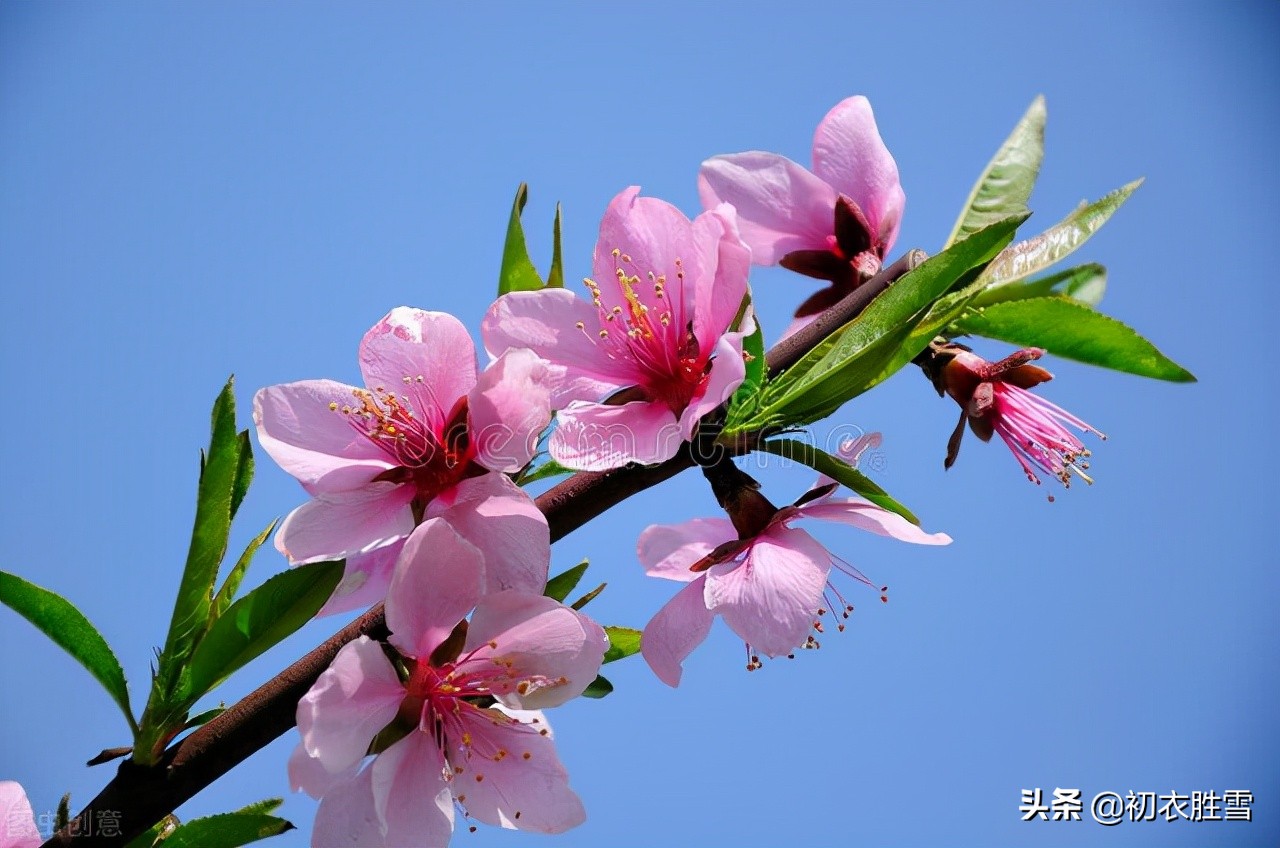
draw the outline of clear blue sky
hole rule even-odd
[[[955,408],[911,370],[842,411],[837,422],[885,431],[882,483],[956,543],[948,549],[911,549],[837,529],[822,537],[892,592],[887,606],[865,594],[850,628],[815,653],[747,675],[736,639],[721,627],[691,661],[681,690],[667,690],[637,658],[611,671],[618,693],[556,711],[559,746],[590,819],[559,845],[1274,845],[1280,837],[1278,559],[1273,536],[1276,271],[1279,5],[1267,3],[494,4],[447,12],[422,4],[113,4],[0,2],[0,364],[12,400],[0,442],[0,564],[76,601],[119,651],[140,705],[184,555],[209,405],[229,371],[237,374],[244,425],[254,388],[306,377],[356,378],[356,343],[370,323],[400,303],[453,312],[475,328],[493,292],[505,218],[516,184],[530,182],[534,252],[545,263],[554,201],[565,203],[568,276],[587,274],[596,225],[609,197],[631,183],[695,212],[697,163],[712,154],[762,148],[806,160],[814,123],[845,95],[869,95],[909,198],[899,247],[939,248],[976,174],[1037,92],[1049,99],[1048,152],[1028,231],[1141,174],[1148,183],[1079,256],[1109,266],[1108,312],[1137,326],[1202,380],[1192,387],[1153,383],[1056,360],[1045,394],[1111,435],[1095,456],[1096,485],[1045,501],[1001,447],[970,441],[950,473],[940,467]],[[127,743],[123,722],[85,673],[13,614],[0,610],[0,778],[20,779],[43,811],[69,789],[78,808],[111,776],[82,764],[101,748]],[[559,567],[588,555],[610,588],[592,608],[607,623],[642,625],[672,589],[641,577],[633,540],[645,525],[715,512],[702,479],[692,476],[638,498],[555,546]],[[1020,788],[1130,791],[1254,790],[1254,823],[1020,823]],[[194,817],[283,793],[292,732],[180,811]],[[302,502],[298,486],[263,457],[236,541]],[[233,677],[225,696],[238,697],[342,624],[325,619]],[[811,287],[776,269],[752,276],[764,316],[783,316]],[[301,829],[274,844],[304,846],[315,805],[292,795],[283,810]],[[457,845],[510,846],[547,840],[483,828]],[[763,473],[775,501],[798,494],[806,473]],[[250,572],[254,584],[284,566],[271,551]]]

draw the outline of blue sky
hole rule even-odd
[[[1047,155],[1027,234],[1139,175],[1148,182],[1078,257],[1109,267],[1106,311],[1134,325],[1201,379],[1195,386],[1160,384],[1055,360],[1045,394],[1110,435],[1093,457],[1097,483],[1046,501],[1000,446],[968,441],[955,469],[940,468],[955,409],[911,369],[841,411],[834,423],[885,432],[879,481],[955,544],[920,551],[836,529],[821,537],[891,591],[887,606],[865,595],[848,630],[811,653],[746,674],[738,641],[721,627],[689,663],[684,686],[669,691],[636,659],[613,669],[614,696],[571,704],[553,714],[562,756],[590,814],[585,826],[556,840],[566,846],[865,844],[870,845],[1274,845],[1280,835],[1278,696],[1277,561],[1271,488],[1279,469],[1269,441],[1276,385],[1268,348],[1278,307],[1272,257],[1280,193],[1274,157],[1280,9],[1275,3],[871,4],[504,4],[450,8],[395,4],[47,4],[0,2],[0,367],[14,398],[0,441],[0,564],[76,601],[118,651],[140,704],[185,552],[207,410],[228,372],[236,373],[244,423],[256,387],[307,377],[356,378],[356,345],[364,329],[397,304],[453,312],[474,328],[493,294],[506,214],[517,183],[529,182],[532,249],[545,264],[554,202],[564,202],[568,277],[586,275],[597,223],[608,199],[631,183],[695,213],[697,163],[712,154],[762,148],[807,160],[812,128],[830,106],[854,92],[869,95],[909,198],[898,248],[939,249],[975,176],[1037,92],[1049,100]],[[121,719],[84,672],[14,615],[0,611],[0,777],[22,780],[41,811],[69,790],[77,807],[111,775],[82,763],[100,749],[128,742]],[[702,479],[690,475],[636,498],[555,546],[558,567],[587,556],[609,588],[591,608],[604,622],[641,626],[671,591],[642,577],[633,542],[645,525],[716,512]],[[1253,790],[1253,823],[1020,823],[1021,788],[1157,791]],[[290,733],[182,809],[187,818],[282,794]],[[298,486],[263,457],[232,544],[303,501]],[[342,624],[324,619],[235,675],[223,692],[234,700]],[[760,311],[773,333],[811,286],[782,270],[753,273]],[[283,810],[300,828],[274,844],[306,845],[314,803],[290,795]],[[775,502],[802,491],[807,473],[761,471]],[[506,846],[547,840],[483,828],[456,844]],[[254,584],[284,566],[269,550],[250,573]]]

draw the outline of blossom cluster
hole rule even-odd
[[[358,349],[363,386],[311,379],[262,389],[253,400],[259,443],[311,496],[282,523],[274,543],[292,564],[345,559],[345,576],[321,613],[345,612],[384,602],[388,637],[350,641],[298,705],[299,744],[289,764],[290,784],[318,799],[314,845],[445,845],[459,817],[502,827],[553,833],[578,825],[586,814],[556,753],[544,710],[581,695],[595,679],[611,643],[605,629],[582,612],[546,595],[551,549],[549,523],[518,481],[544,450],[562,469],[597,472],[670,460],[701,433],[714,433],[726,405],[744,383],[752,357],[745,341],[758,331],[748,281],[751,266],[777,265],[830,284],[801,303],[787,336],[881,272],[897,237],[906,201],[896,168],[865,97],[851,97],[823,118],[813,139],[812,170],[776,154],[755,151],[709,158],[697,178],[703,210],[692,220],[671,204],[626,188],[611,201],[601,223],[584,298],[562,288],[507,292],[491,305],[479,328],[486,361],[480,368],[469,331],[451,315],[406,307],[393,309],[366,333]],[[789,506],[777,507],[724,455],[704,467],[726,516],[646,528],[637,542],[637,559],[649,575],[685,584],[643,629],[640,651],[659,680],[677,687],[684,662],[719,616],[746,645],[749,666],[814,645],[824,616],[846,617],[854,606],[831,578],[836,571],[875,589],[864,573],[796,525],[809,518],[839,523],[905,542],[939,546],[951,540],[860,496],[836,496],[840,484],[826,476]],[[927,369],[939,392],[953,397],[963,412],[946,461],[953,462],[965,423],[982,439],[1000,434],[1028,476],[1084,477],[1084,444],[1066,428],[1097,431],[1028,390],[1049,378],[1029,349],[992,365],[958,345],[942,343]],[[841,462],[851,469],[876,435],[846,445]]]

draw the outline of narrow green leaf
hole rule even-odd
[[[546,287],[562,288],[564,284],[562,249],[562,218],[561,205],[557,202],[553,228],[553,255],[546,282]]]
[[[190,729],[202,726],[226,711],[226,706],[219,706],[202,712],[188,719],[184,724],[184,729]]]
[[[274,798],[269,798],[249,804],[233,812],[241,815],[258,814],[264,815],[274,813],[283,803],[283,798],[276,797]]]
[[[127,844],[126,848],[153,848],[158,845],[163,844],[163,840],[179,827],[181,823],[179,819],[171,813],[159,822],[143,833],[136,837]]]
[[[61,596],[9,573],[0,571],[0,601],[26,619],[82,665],[103,687],[123,712],[132,731],[137,729],[130,705],[127,686],[122,667],[103,636],[75,606]]]
[[[953,324],[955,331],[996,339],[1018,345],[1040,347],[1058,356],[1141,376],[1176,382],[1195,382],[1195,376],[1171,360],[1130,327],[1115,319],[1097,312],[1078,302],[1056,296],[994,304],[978,312],[968,314]]]
[[[1004,285],[1025,279],[1050,267],[1077,249],[1103,226],[1106,222],[1144,181],[1140,179],[1127,184],[1092,203],[1082,205],[1057,224],[1035,237],[1013,245],[1005,250],[988,265],[979,278],[987,288]]]
[[[603,663],[609,663],[638,653],[641,648],[641,631],[636,629],[616,626],[608,626],[604,628],[609,640],[609,647],[604,656]]]
[[[1038,96],[990,162],[974,186],[954,227],[945,244],[949,246],[963,238],[1005,217],[1024,213],[1042,162],[1046,113],[1044,97]]]
[[[748,402],[752,399],[764,380],[766,363],[762,328],[757,319],[754,332],[744,338],[743,345],[745,372],[744,380],[731,398],[730,409]]]
[[[157,681],[160,699],[164,700],[173,690],[185,664],[208,621],[218,569],[225,554],[231,525],[232,504],[238,480],[246,478],[241,460],[241,440],[236,430],[234,381],[232,377],[222,390],[213,408],[211,441],[198,486],[197,507],[191,542],[164,648],[160,656]]]
[[[1105,292],[1107,281],[1106,270],[1101,264],[1091,263],[1070,268],[1038,279],[1020,283],[1013,283],[983,290],[967,304],[973,308],[985,307],[997,303],[1059,294],[1094,307],[1099,304]]]
[[[232,489],[230,503],[230,515],[233,519],[246,494],[252,481],[254,470],[254,460],[248,430],[240,431],[238,440],[239,456]]]
[[[345,563],[336,561],[296,566],[271,578],[235,602],[214,623],[192,654],[189,666],[190,676],[185,694],[189,702],[206,693],[236,670],[291,634],[313,617],[329,597],[342,576]]]
[[[808,423],[831,414],[843,403],[872,387],[898,369],[885,368],[895,357],[899,368],[928,343],[928,338],[914,352],[902,349],[928,308],[967,275],[993,258],[1010,240],[1026,214],[1004,219],[972,234],[919,265],[874,299],[861,315],[808,354],[788,370],[769,382],[757,422],[771,427]]]
[[[518,482],[521,486],[547,478],[572,473],[572,469],[566,468],[553,459],[548,459],[546,462],[523,473],[519,478]]]
[[[604,677],[598,675],[592,683],[583,691],[583,697],[592,698],[602,698],[613,692],[614,688],[610,681]]]
[[[528,185],[522,182],[517,190],[513,204],[504,246],[498,291],[499,295],[515,291],[530,291],[542,289],[544,284],[529,256],[521,216],[528,194]]]
[[[195,819],[179,825],[160,844],[167,848],[235,848],[284,833],[295,828],[290,822],[275,816],[259,813],[233,812]]]
[[[608,584],[603,582],[585,594],[568,606],[575,610],[580,610],[601,594]]]
[[[562,603],[570,592],[576,587],[589,565],[589,560],[585,560],[550,579],[547,583],[544,591],[544,595]]]
[[[273,519],[265,529],[248,544],[236,563],[228,574],[213,600],[209,618],[209,625],[224,613],[231,604],[252,560],[256,553],[273,531],[278,521]]]
[[[811,445],[788,439],[775,439],[763,442],[760,447],[767,452],[799,462],[837,481],[872,503],[897,514],[918,526],[919,520],[915,515],[852,465]]]

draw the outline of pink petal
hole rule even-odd
[[[477,452],[477,462],[492,471],[515,472],[526,466],[536,452],[539,435],[551,422],[549,378],[549,364],[528,349],[506,351],[481,374],[469,400],[469,437]]]
[[[332,788],[354,776],[358,768],[358,763],[345,770],[335,773],[329,771],[318,758],[313,757],[307,752],[305,742],[300,741],[291,754],[287,764],[287,769],[291,791],[301,791],[316,799],[320,799]]]
[[[663,200],[639,196],[640,188],[632,186],[617,194],[610,203],[602,220],[593,258],[593,274],[599,289],[602,307],[606,312],[618,307],[628,313],[631,307],[618,278],[619,272],[628,277],[639,277],[640,283],[629,288],[632,296],[656,314],[666,310],[664,299],[692,306],[685,294],[692,294],[691,282],[704,276],[709,277],[714,267],[716,233],[705,233],[700,243],[695,238],[692,224],[679,209]],[[666,293],[662,299],[656,296],[655,285],[659,277],[665,278]]]
[[[715,614],[707,607],[704,597],[707,573],[702,573],[673,597],[650,621],[643,630],[641,642],[642,654],[657,677],[669,686],[677,687],[681,681],[683,660],[707,637]]]
[[[384,830],[384,843],[387,848],[402,846],[444,846],[448,844],[454,827],[454,807],[445,774],[445,760],[435,741],[426,733],[414,732],[394,744],[376,758],[370,769],[374,807]]]
[[[367,608],[385,599],[395,564],[403,547],[402,539],[367,553],[354,555],[347,558],[343,577],[326,603],[316,615],[320,617]]]
[[[741,308],[748,289],[748,277],[751,261],[751,252],[739,237],[733,208],[727,204],[697,216],[692,226],[694,245],[702,267],[698,277],[693,279],[694,290],[693,331],[695,337],[705,349],[712,347],[731,326]]]
[[[574,400],[599,400],[619,388],[638,382],[638,373],[632,363],[612,359],[596,345],[596,334],[600,328],[599,312],[591,303],[564,289],[545,289],[537,292],[515,292],[502,296],[491,306],[482,323],[482,333],[487,351],[496,358],[511,349],[528,348],[550,363],[551,397],[552,407],[558,409]]]
[[[354,491],[324,494],[299,507],[289,514],[281,525],[275,540],[276,548],[295,564],[340,559],[368,552],[407,536],[413,530],[413,516],[409,505],[415,494],[414,487],[388,482],[377,482]]]
[[[485,594],[511,588],[541,595],[545,587],[550,561],[550,532],[546,518],[527,493],[504,475],[495,472],[463,480],[453,490],[448,498],[439,498],[428,506],[427,517],[441,517],[461,536],[480,550],[484,557]]]
[[[405,697],[405,690],[395,670],[377,642],[364,635],[342,647],[333,661],[297,705],[297,723],[307,753],[318,760],[330,773],[337,773],[356,765],[365,755],[374,737],[391,722]]]
[[[608,642],[603,629],[588,617],[550,598],[513,591],[506,591],[482,597],[471,619],[464,653],[474,651],[474,661],[496,661],[512,669],[520,679],[540,678],[545,680],[545,687],[534,680],[532,687],[521,693],[515,684],[505,688],[496,685],[490,690],[504,704],[516,709],[541,709],[558,705],[580,694],[597,676]]]
[[[804,642],[819,609],[831,562],[830,553],[804,531],[775,526],[757,538],[743,564],[729,563],[713,566],[707,573],[705,601],[708,608],[722,615],[731,628],[756,651],[771,657],[789,653]]]
[[[577,470],[608,470],[632,462],[655,464],[675,456],[683,441],[679,422],[666,404],[659,402],[635,401],[616,406],[576,401],[559,413],[558,424],[549,441],[549,454],[564,466]]]
[[[727,401],[742,383],[746,373],[743,355],[743,333],[735,332],[726,334],[717,342],[707,382],[700,397],[694,399],[681,415],[679,424],[681,438],[686,441],[692,439],[701,419]]]
[[[36,825],[32,808],[22,786],[14,781],[0,781],[0,848],[34,848],[44,841]]]
[[[845,439],[838,443],[836,453],[842,460],[856,468],[862,456],[867,450],[879,448],[883,440],[882,434],[878,432],[864,434],[854,438]],[[812,488],[818,488],[838,482],[832,478],[820,473]],[[831,493],[810,503],[826,502],[831,498]]]
[[[637,543],[637,555],[649,576],[685,582],[693,581],[700,575],[689,570],[690,566],[708,554],[721,543],[734,539],[738,536],[728,518],[700,518],[674,525],[651,525],[642,532]]]
[[[464,539],[444,520],[433,517],[417,527],[407,540],[392,577],[385,605],[386,623],[392,634],[387,640],[404,654],[423,660],[444,640],[475,605],[481,596],[484,585],[484,555]]]
[[[253,417],[261,446],[284,470],[299,480],[309,493],[335,492],[361,487],[379,474],[394,467],[383,450],[352,427],[349,417],[341,412],[341,408],[354,402],[353,387],[330,380],[309,380],[260,389],[255,395]],[[336,403],[338,410],[329,408]]]
[[[395,848],[392,844],[385,842],[374,804],[372,789],[372,768],[367,768],[358,773],[353,773],[333,785],[322,799],[317,811],[313,826],[311,844],[312,848]]]
[[[467,395],[476,384],[476,363],[474,346],[466,329],[458,319],[449,314],[397,306],[367,332],[360,346],[360,364],[368,389],[381,389],[408,397],[412,411],[439,433],[459,399]]]
[[[525,724],[494,710],[464,710],[460,717],[473,739],[474,749],[506,751],[505,755],[487,760],[474,755],[468,762],[463,773],[454,777],[453,791],[468,813],[479,821],[505,828],[547,833],[561,833],[585,821],[585,811],[578,796],[569,788],[567,772],[559,760],[550,734],[542,735],[538,730],[546,724]]]
[[[836,105],[823,119],[816,130],[813,145],[814,172],[836,190],[850,197],[861,209],[887,252],[896,239],[905,203],[896,163],[881,139],[869,101],[863,96],[854,96]]]
[[[934,545],[946,545],[953,540],[945,533],[930,534],[898,515],[859,498],[846,498],[812,502],[799,507],[798,512],[804,517],[843,523],[883,536],[917,544]]]
[[[754,151],[714,157],[703,163],[699,175],[699,194],[705,209],[713,209],[723,202],[736,208],[738,232],[751,251],[751,263],[758,265],[775,265],[785,254],[798,250],[827,250],[834,228],[834,210],[837,198],[837,191],[795,162],[776,154]]]

